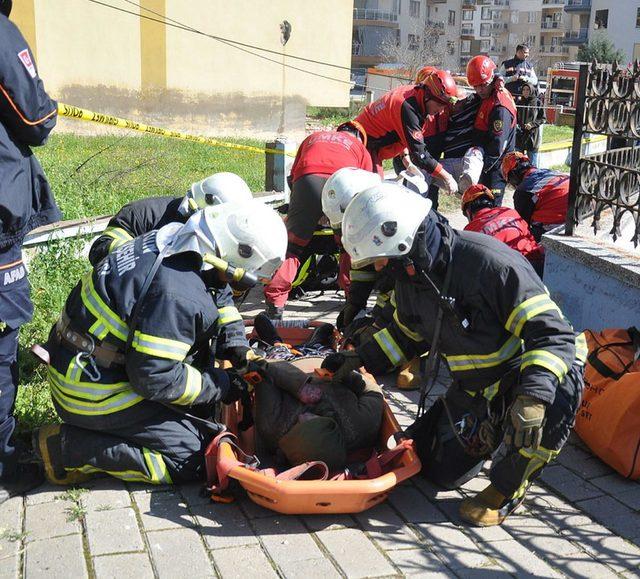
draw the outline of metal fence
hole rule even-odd
[[[572,235],[577,224],[591,217],[594,233],[599,230],[604,212],[610,212],[613,224],[610,233],[616,241],[620,235],[620,226],[624,216],[630,216],[635,224],[631,240],[637,248],[640,241],[640,66],[637,61],[632,69],[622,69],[614,65],[583,64],[580,69],[572,153],[569,207],[566,225],[567,234]],[[585,132],[609,136],[608,150],[602,153],[582,155],[580,144]]]

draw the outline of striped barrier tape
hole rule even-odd
[[[97,112],[70,105],[58,103],[58,115],[78,120],[88,121],[109,126],[132,130],[144,133],[220,147],[263,154],[277,154],[295,157],[295,153],[286,152],[278,149],[262,148],[221,141],[217,139],[170,130]]]

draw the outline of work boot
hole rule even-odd
[[[45,478],[51,483],[58,485],[70,485],[82,483],[90,480],[94,476],[76,471],[70,471],[66,470],[63,464],[62,457],[60,425],[46,425],[34,431],[32,437],[33,447],[35,452],[43,462]]]
[[[284,307],[278,307],[271,303],[267,302],[266,307],[264,313],[269,319],[274,320],[282,320],[284,312]]]
[[[254,320],[254,328],[256,333],[261,341],[272,346],[277,343],[282,343],[283,341],[277,332],[271,320],[265,312],[258,314]]]
[[[0,504],[12,497],[25,494],[27,492],[41,485],[44,481],[44,477],[40,465],[31,463],[18,463],[14,472],[0,479]]]
[[[402,367],[396,379],[396,387],[402,390],[415,390],[419,388],[422,379],[421,364],[421,357],[416,357]]]
[[[515,499],[508,499],[502,494],[491,484],[475,496],[464,499],[460,507],[459,512],[462,519],[474,525],[483,527],[499,525],[522,504],[525,496]]]
[[[329,323],[324,323],[315,329],[309,339],[304,344],[309,347],[318,346],[333,346],[334,326]]]

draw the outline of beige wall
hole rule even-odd
[[[277,62],[269,62],[212,39],[168,27],[82,0],[23,0],[15,3],[12,19],[28,33],[27,38],[33,45],[41,75],[51,95],[70,104],[182,129],[215,134],[274,134],[278,132],[299,132],[304,129],[304,114],[306,105],[331,106],[348,106],[349,84],[324,79],[282,66],[283,59],[290,65],[345,81],[349,81],[349,71],[286,58],[286,53],[350,67],[353,0],[324,0],[320,2],[287,0],[140,0],[141,5],[205,32],[275,50],[277,54],[259,53]],[[292,25],[291,38],[284,48],[280,42],[280,23],[287,19]],[[112,0],[113,5],[138,13],[138,8],[121,0]]]

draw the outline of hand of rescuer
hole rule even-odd
[[[441,164],[438,164],[435,170],[433,171],[432,176],[435,180],[437,185],[444,193],[449,194],[458,194],[458,185],[456,181],[450,173],[443,168]]]
[[[510,423],[505,430],[504,441],[507,445],[519,449],[523,447],[537,449],[540,445],[541,441],[546,410],[546,405],[539,400],[527,395],[521,395],[516,397],[509,411],[509,415]]]
[[[225,370],[226,373],[229,380],[228,388],[222,390],[221,401],[225,404],[230,404],[248,395],[253,389],[253,385],[246,381],[241,374],[234,370]]]
[[[258,362],[264,359],[259,356],[248,346],[235,346],[228,348],[225,352],[225,356],[231,363],[234,369],[240,373],[245,374],[250,370],[249,366],[251,362]]]
[[[363,362],[355,350],[348,350],[337,353],[329,354],[324,360],[321,367],[333,373],[333,381],[342,381],[346,379],[352,371],[356,371],[363,366]]]

